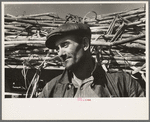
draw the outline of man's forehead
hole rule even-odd
[[[55,42],[55,46],[58,46],[63,43],[67,42],[68,39],[59,39]]]
[[[76,36],[72,35],[67,35],[65,36],[64,36],[57,38],[56,43],[55,41],[55,46],[57,46],[61,44],[62,43],[72,41],[76,42]]]

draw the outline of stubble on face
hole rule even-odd
[[[59,40],[57,44],[58,46],[58,44],[61,45],[62,43],[67,42],[68,44],[67,48],[63,47],[59,47],[64,49],[62,50],[65,52],[61,52],[62,54],[60,55],[63,60],[63,65],[65,68],[73,71],[79,68],[81,68],[82,65],[80,64],[83,64],[84,60],[84,52],[82,44],[76,43],[78,42],[74,39],[77,39],[71,36],[66,36],[68,37],[65,37]]]
[[[67,57],[65,61],[64,60],[64,64],[65,68],[73,71],[79,68],[81,68],[81,64],[83,64],[84,60],[84,53],[82,48],[81,45],[77,44],[78,45],[74,44],[76,45],[73,44],[71,49],[67,51],[69,52],[66,53],[67,56],[65,57]]]

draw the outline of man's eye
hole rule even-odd
[[[56,51],[59,52],[59,47],[56,46]]]
[[[63,43],[62,46],[62,47],[66,47],[64,48],[68,47],[69,44],[66,42],[67,43]]]

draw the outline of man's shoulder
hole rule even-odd
[[[119,76],[117,77],[123,76],[128,77],[132,75],[128,72],[121,71],[117,71],[115,72],[109,72],[105,73],[113,76]]]
[[[122,71],[118,71],[116,72],[108,72],[106,73],[106,77],[112,81],[113,82],[118,83],[118,82],[122,84],[124,83],[127,84],[131,84],[129,83],[133,81],[133,78],[130,73]]]
[[[62,73],[62,74],[59,75],[55,77],[46,84],[49,85],[54,85],[59,82],[63,82],[65,79],[66,81],[66,78],[70,76],[68,76],[69,74],[68,73],[69,71],[65,69]]]
[[[60,78],[61,78],[62,74],[59,75],[55,77],[49,81],[48,80],[47,85],[53,84],[57,83]]]

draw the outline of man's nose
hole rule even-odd
[[[59,50],[58,54],[62,61],[64,61],[66,58],[66,54],[64,49],[63,48],[59,49]]]
[[[59,56],[64,55],[64,49],[63,48],[59,48],[58,54]]]
[[[66,56],[66,52],[64,48],[60,48],[58,54],[60,57],[65,57]]]

